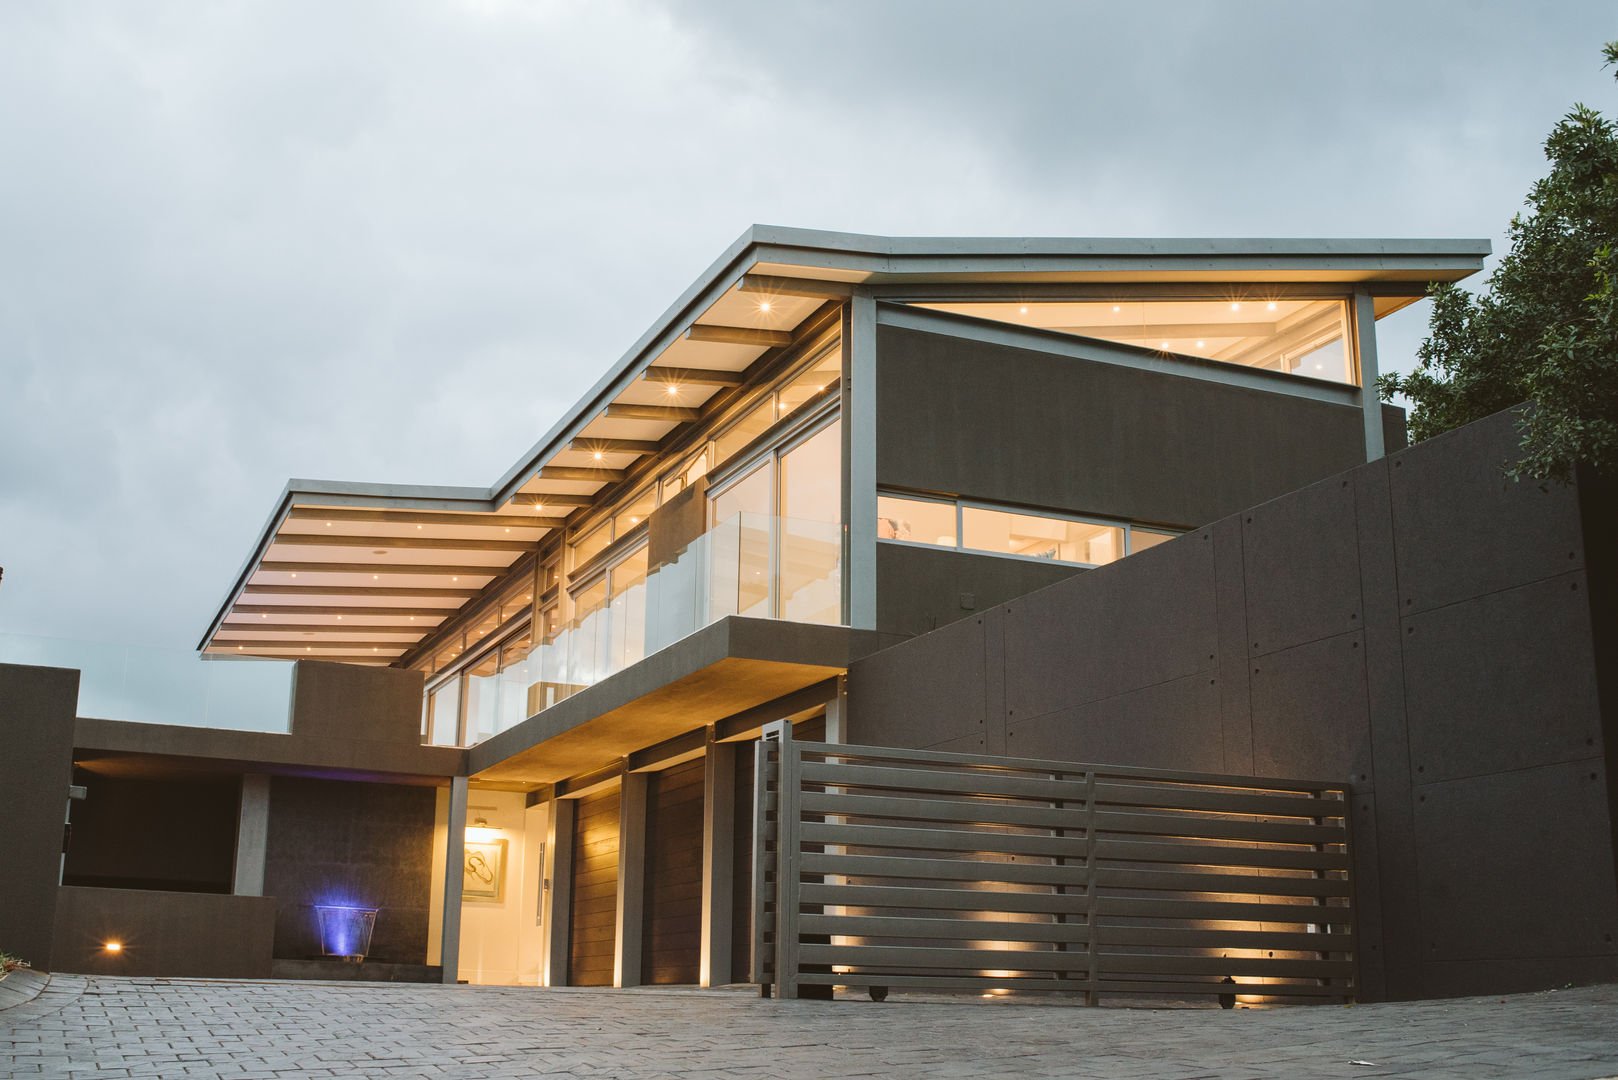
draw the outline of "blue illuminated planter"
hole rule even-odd
[[[354,962],[362,961],[368,951],[378,909],[343,906],[315,905],[323,954]]]

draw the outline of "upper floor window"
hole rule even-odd
[[[878,497],[878,539],[923,544],[981,553],[1020,557],[1097,567],[1173,538],[1174,532],[1137,526],[1122,522],[1017,511],[968,502],[925,499],[883,494]]]
[[[1218,300],[1116,300],[926,303],[918,306],[1033,328],[1107,340],[1160,352],[1237,364],[1338,382],[1356,383],[1358,379],[1348,345],[1347,303],[1336,299],[1303,299],[1265,294],[1261,286]]]

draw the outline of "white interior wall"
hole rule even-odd
[[[496,985],[539,984],[540,928],[538,924],[540,874],[547,822],[545,805],[525,809],[526,796],[522,793],[473,790],[468,799],[467,821],[469,828],[478,818],[486,819],[490,837],[507,840],[502,896],[499,901],[464,900],[462,907],[459,978],[473,984]]]

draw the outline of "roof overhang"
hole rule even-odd
[[[1221,282],[1267,282],[1361,287],[1379,296],[1378,317],[1416,299],[1429,281],[1455,281],[1478,271],[1491,247],[1483,240],[988,238],[894,238],[755,225],[734,242],[540,441],[488,489],[290,481],[198,646],[209,653],[393,664],[535,551],[550,532],[626,483],[638,482],[637,463],[670,447],[690,425],[725,405],[749,371],[820,325],[827,309],[858,287],[893,301],[977,289],[1057,290],[1132,284],[1184,288]]]

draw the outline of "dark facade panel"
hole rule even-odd
[[[1506,479],[1501,473],[1506,463],[1519,457],[1518,436],[1507,413],[1413,446],[1390,459],[1390,494],[1397,551],[1401,611],[1408,615],[1584,566],[1578,501],[1569,488]],[[1465,558],[1456,558],[1457,544],[1464,544]]]
[[[52,970],[52,946],[64,825],[67,813],[79,679],[77,670],[0,664],[0,789],[5,795],[4,826],[0,831],[0,936],[4,949],[43,970]]]
[[[877,327],[877,483],[1182,526],[1200,526],[1364,461],[1363,417],[1352,407],[897,327]]]
[[[1013,559],[945,549],[881,543],[877,544],[877,627],[880,632],[910,636],[918,635],[1085,571],[1082,567],[1023,559]]]
[[[61,887],[55,925],[59,971],[129,976],[246,979],[270,979],[276,918],[275,898],[141,890]],[[109,940],[122,946],[116,953],[104,948]]]
[[[1004,605],[1007,722],[1015,723],[1081,704],[1213,670],[1218,636],[1212,544],[1207,530],[1202,530]]]
[[[1606,792],[1599,757],[1417,786],[1416,838],[1427,942],[1424,955],[1429,962],[1547,958],[1606,957],[1609,978],[1618,977],[1618,898],[1607,837],[1577,824],[1605,816]]]
[[[570,922],[568,984],[576,986],[611,986],[614,981],[617,897],[620,835],[620,791],[616,788],[579,798],[574,820],[572,893],[569,911]]]
[[[1032,757],[1190,771],[1209,771],[1209,763],[1221,759],[1223,734],[1220,723],[1216,679],[1202,673],[1020,721],[1014,719],[1007,724],[1007,753],[1011,756]]]
[[[314,905],[329,904],[379,908],[368,958],[385,963],[422,964],[426,959],[429,903],[432,886],[432,840],[436,811],[435,788],[274,775],[271,780],[264,891],[277,900],[275,958],[292,959],[318,957],[321,951]]]
[[[1242,513],[1249,652],[1261,655],[1360,628],[1362,620],[1355,491],[1349,477],[1333,477]]]
[[[848,739],[857,743],[928,748],[963,739],[975,741],[977,750],[983,750],[984,728],[990,722],[1004,729],[1003,709],[991,717],[986,706],[985,617],[978,614],[949,625],[913,643],[905,643],[876,654],[850,667],[847,686],[852,722]]]
[[[393,743],[415,746],[420,744],[422,701],[425,676],[423,672],[299,660],[295,665],[291,696],[291,731],[298,736],[350,741]]]
[[[648,775],[642,978],[649,984],[695,984],[700,980],[704,788],[704,760],[699,758]]]
[[[1600,751],[1602,733],[1584,573],[1575,571],[1407,617],[1402,638],[1411,757],[1418,780],[1430,782],[1586,758]]]
[[[1370,727],[1366,689],[1363,633],[1347,633],[1252,659],[1251,690],[1255,774],[1260,776],[1294,777],[1357,783],[1371,771]]]

